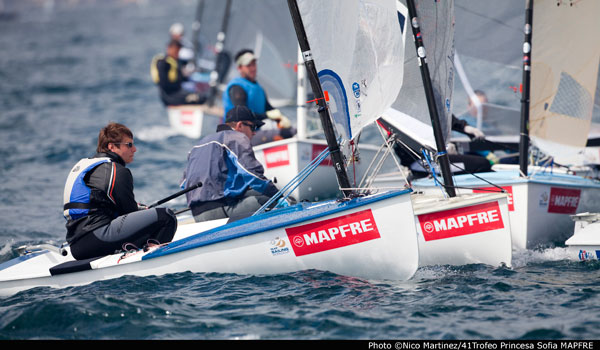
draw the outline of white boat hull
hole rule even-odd
[[[270,179],[275,179],[279,187],[283,186],[289,183],[327,147],[325,140],[291,138],[283,140],[260,145],[254,147],[255,156],[265,169],[265,176]],[[298,200],[317,201],[334,197],[339,193],[337,179],[329,156],[293,191],[292,196]],[[373,145],[363,144],[359,146],[359,159],[349,166],[349,176],[358,183],[369,168],[371,161],[380,148]],[[391,158],[384,163],[383,169],[391,170],[396,166]],[[403,188],[403,184],[397,187]]]
[[[588,260],[600,260],[600,213],[580,213],[571,217],[575,223],[574,228],[574,234],[565,243],[570,258],[583,261]]]
[[[181,225],[176,236],[178,240],[146,252],[139,250],[130,254],[115,254],[88,262],[76,262],[69,256],[64,257],[54,252],[46,251],[25,255],[0,265],[0,295],[10,295],[22,290],[40,286],[59,288],[70,286],[89,284],[95,281],[117,278],[125,275],[148,276],[188,271],[248,274],[277,274],[312,269],[324,270],[344,275],[370,279],[406,280],[412,277],[418,267],[419,252],[409,191],[400,191],[352,199],[345,202],[332,201],[309,206],[299,205],[263,214],[206,230],[206,225],[217,225],[212,223]],[[74,269],[82,269],[76,272],[68,272]]]
[[[223,113],[222,109],[215,106],[214,108],[202,105],[182,105],[178,106],[167,106],[167,112],[169,121],[171,128],[180,134],[193,139],[197,139],[208,134],[215,132],[217,125],[221,123],[223,117]]]
[[[534,175],[527,179],[518,176],[518,171],[501,170],[490,173],[480,173],[476,175],[490,182],[481,181],[471,175],[459,175],[454,177],[455,185],[460,187],[459,192],[464,193],[487,191],[500,191],[492,183],[501,187],[508,192],[508,205],[511,227],[513,249],[532,249],[542,245],[555,244],[562,244],[573,232],[573,225],[570,216],[578,212],[600,210],[600,183],[573,175],[544,173]],[[426,193],[439,193],[441,189],[435,187],[432,181],[414,181],[414,188],[422,190]]]
[[[438,195],[426,195],[413,193],[413,205],[415,213],[415,222],[419,239],[419,246],[420,266],[437,265],[459,265],[480,263],[495,266],[511,266],[512,257],[511,229],[506,194],[468,194],[446,199]]]

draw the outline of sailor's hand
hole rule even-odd
[[[199,95],[197,94],[189,94],[185,97],[185,101],[188,103],[201,103],[200,99],[201,100]]]
[[[497,164],[499,162],[499,158],[492,152],[488,152],[490,153],[486,156],[486,158],[490,163],[492,165]]]
[[[286,199],[289,205],[294,205],[298,203],[298,201],[293,197],[292,196],[288,196]]]
[[[485,134],[480,130],[477,128],[473,127],[469,125],[466,125],[464,128],[464,132],[467,134],[472,135],[475,140],[480,140],[485,138]]]
[[[284,115],[283,115],[279,109],[274,109],[266,112],[267,117],[272,120],[276,121],[279,128],[289,128],[291,127],[291,123],[289,119]]]
[[[456,155],[458,153],[456,147],[454,143],[448,143],[446,147],[446,150],[448,154],[452,155]]]
[[[138,209],[139,210],[143,210],[148,209],[148,206],[144,204],[140,203],[137,203]]]

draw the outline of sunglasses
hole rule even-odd
[[[255,124],[251,123],[247,123],[243,122],[241,123],[249,127],[253,132],[258,130],[258,128]]]
[[[134,144],[133,142],[130,142],[126,143],[112,143],[116,145],[121,145],[121,144],[125,145],[129,148],[131,148],[135,145]]]

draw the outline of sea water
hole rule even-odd
[[[37,288],[0,299],[0,339],[592,339],[600,337],[600,263],[571,261],[562,246],[516,252],[511,268],[480,265],[423,267],[407,282],[371,281],[312,270],[280,275],[244,275],[189,272],[155,277],[127,277],[64,289]],[[62,207],[63,185],[69,170],[80,158],[93,155],[99,129],[111,121],[121,122],[133,130],[138,151],[130,167],[135,179],[136,200],[148,204],[178,191],[188,152],[195,141],[173,134],[148,71],[153,55],[164,51],[170,25],[179,20],[190,34],[196,2],[192,1],[5,1],[4,14],[0,13],[0,179],[0,263],[17,256],[16,248],[22,244],[47,242],[61,244],[65,235]],[[183,197],[169,202],[172,207],[184,207]]]

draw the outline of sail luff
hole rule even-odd
[[[214,102],[217,94],[217,90],[219,79],[224,78],[219,76],[219,70],[220,64],[219,60],[223,60],[222,54],[227,33],[227,29],[230,15],[231,8],[231,4],[232,0],[227,0],[225,10],[223,17],[220,31],[217,36],[217,40],[215,48],[216,52],[216,59],[215,66],[210,75],[210,79],[209,83],[210,89],[210,93],[208,102],[210,106],[214,105]]]
[[[198,0],[196,11],[195,18],[192,25],[193,40],[193,47],[195,62],[193,63],[198,64],[198,59],[200,55],[201,46],[200,41],[200,32],[202,24],[201,21],[203,13],[204,7],[204,0]]]
[[[428,107],[439,157],[438,158],[443,178],[446,191],[450,197],[455,197],[456,195],[450,169],[449,161],[443,134],[440,123],[438,111],[433,90],[424,47],[418,21],[418,15],[413,0],[407,0],[407,2],[413,35],[415,39],[417,53]]]
[[[299,47],[298,50],[297,73],[297,91],[296,95],[297,109],[297,138],[301,140],[307,139],[307,112],[305,103],[307,97],[305,80],[306,78],[306,70],[303,63],[302,53]]]
[[[298,6],[295,0],[288,0],[288,5],[305,65],[312,89],[315,95],[318,106],[318,110],[333,164],[335,170],[339,185],[342,189],[342,193],[347,197],[351,196],[350,183],[345,167],[340,149],[336,139],[327,104],[313,59],[309,43],[305,32],[304,27]]]
[[[526,2],[524,31],[523,60],[523,77],[522,84],[523,88],[521,100],[521,119],[520,130],[519,153],[519,163],[521,176],[527,176],[528,172],[529,129],[529,119],[531,68],[531,46],[533,14],[533,0],[527,0]]]

